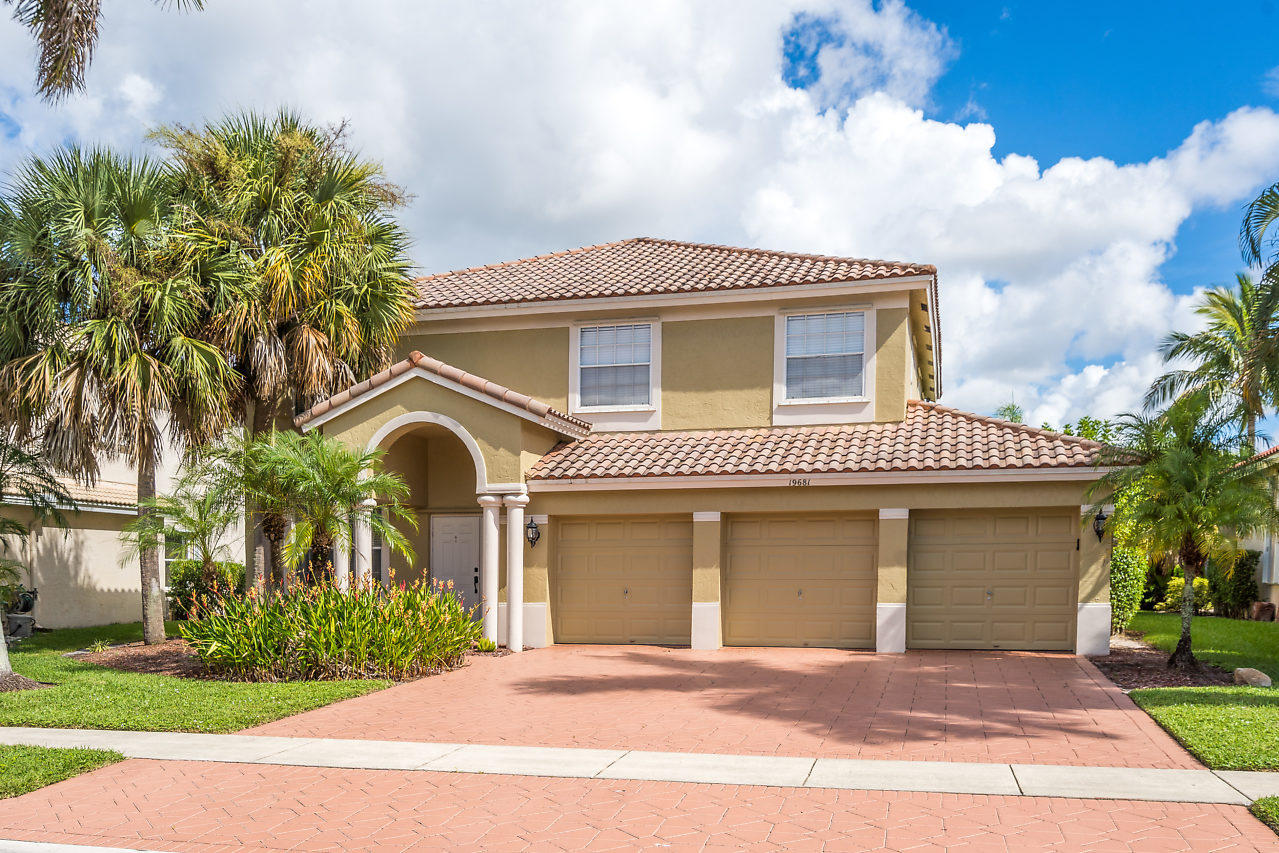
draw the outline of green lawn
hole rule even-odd
[[[88,749],[53,749],[31,746],[16,746],[0,745],[0,798],[17,796],[124,759],[116,752]]]
[[[1279,622],[1258,622],[1202,616],[1193,618],[1191,630],[1193,647],[1196,655],[1202,660],[1230,670],[1240,667],[1250,667],[1258,669],[1279,680]],[[1144,612],[1134,615],[1130,629],[1145,633],[1145,640],[1156,647],[1172,652],[1180,634],[1180,614]]]
[[[95,628],[62,630],[38,635],[13,647],[12,660],[16,672],[39,681],[55,683],[56,687],[40,690],[0,693],[0,726],[21,726],[203,732],[231,732],[388,687],[387,681],[347,681],[280,683],[232,683],[120,672],[65,657],[62,653],[84,648],[98,639],[117,644],[142,638],[139,623]]]
[[[1224,687],[1134,689],[1130,694],[1133,700],[1209,767],[1219,769],[1279,770],[1279,688]],[[1229,670],[1239,667],[1252,667],[1279,678],[1279,623],[1266,623],[1211,617],[1196,617],[1192,623],[1192,638],[1195,654],[1202,660]],[[1175,646],[1180,632],[1179,614],[1140,612],[1134,618],[1130,628],[1145,634],[1145,640],[1156,647],[1170,652]]]
[[[1256,801],[1252,807],[1253,814],[1277,832],[1279,832],[1279,797],[1270,797]]]

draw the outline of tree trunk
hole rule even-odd
[[[166,639],[164,621],[164,596],[160,574],[159,548],[153,546],[141,548],[139,554],[142,596],[143,639],[146,644],[163,643]],[[155,462],[149,453],[143,453],[138,465],[137,484],[140,514],[155,515],[155,509],[143,506],[142,502],[155,497],[156,492]]]
[[[1194,580],[1198,577],[1205,559],[1197,545],[1187,539],[1180,552],[1184,581],[1183,594],[1181,606],[1181,632],[1177,645],[1168,661],[1168,668],[1191,669],[1199,669],[1199,663],[1192,650],[1191,625],[1194,612]]]
[[[283,555],[283,544],[287,529],[284,519],[274,515],[263,516],[261,520],[264,539],[266,541],[270,571],[269,586],[273,589],[283,589],[286,571],[284,566]]]
[[[1257,433],[1256,429],[1257,417],[1255,413],[1249,412],[1246,416],[1246,424],[1247,438],[1250,455],[1255,455],[1257,448]]]
[[[0,605],[0,676],[11,675],[13,671],[7,648],[7,641],[4,629],[7,618],[3,605]]]
[[[267,552],[268,540],[264,533],[263,520],[252,500],[246,496],[244,511],[244,531],[246,550],[245,560],[248,571],[248,586],[261,590],[266,584],[270,557]],[[250,439],[255,440],[272,427],[271,410],[267,404],[255,399],[250,402],[251,412],[247,425]]]

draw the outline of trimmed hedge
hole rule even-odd
[[[1110,562],[1110,596],[1112,612],[1111,634],[1119,634],[1125,630],[1141,604],[1146,581],[1147,563],[1142,552],[1132,549],[1116,547],[1112,552]]]
[[[1256,581],[1256,572],[1261,554],[1256,551],[1244,551],[1233,565],[1218,568],[1210,563],[1206,572],[1209,583],[1213,611],[1216,615],[1234,618],[1245,618],[1251,604],[1258,599],[1258,589]]]
[[[1179,576],[1174,576],[1168,580],[1165,598],[1155,609],[1159,611],[1172,612],[1180,612],[1185,583],[1184,578]],[[1211,602],[1209,582],[1206,578],[1199,576],[1194,579],[1194,611],[1197,615],[1208,609]]]

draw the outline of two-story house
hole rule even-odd
[[[1096,655],[1109,649],[1108,544],[1080,519],[1086,488],[1096,477],[1093,443],[941,406],[942,359],[937,272],[929,265],[805,255],[648,239],[635,239],[421,278],[416,283],[417,322],[403,341],[403,361],[300,415],[296,422],[361,448],[383,448],[388,466],[406,476],[420,522],[415,565],[386,565],[365,527],[355,538],[354,571],[451,580],[482,612],[487,634],[516,648],[554,643],[653,643],[711,649],[726,645],[830,646],[895,652],[913,648],[1073,650]]]

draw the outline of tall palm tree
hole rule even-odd
[[[212,314],[201,284],[191,278],[170,230],[173,207],[166,174],[148,159],[123,157],[103,150],[66,149],[46,158],[31,158],[19,171],[8,202],[0,208],[0,250],[7,273],[0,285],[0,406],[23,440],[38,437],[58,465],[92,481],[100,455],[123,457],[136,468],[141,514],[155,513],[149,502],[156,495],[156,468],[165,437],[176,444],[207,440],[229,420],[228,393],[237,380],[220,348],[204,339]],[[158,549],[144,546],[139,555],[145,641],[151,644],[165,639]]]
[[[101,0],[3,0],[12,10],[13,19],[30,31],[36,40],[39,50],[37,65],[37,89],[45,100],[57,100],[84,87],[85,76],[97,43],[101,11]],[[203,9],[203,0],[154,0],[159,6],[183,9]]]
[[[1248,445],[1255,453],[1257,421],[1279,403],[1279,322],[1276,317],[1279,306],[1279,281],[1268,277],[1257,283],[1247,274],[1239,273],[1235,288],[1214,287],[1206,292],[1195,312],[1207,319],[1207,328],[1197,333],[1174,332],[1167,336],[1160,348],[1167,362],[1185,358],[1194,366],[1169,371],[1154,382],[1146,396],[1146,406],[1160,405],[1187,391],[1205,391],[1212,400],[1232,407],[1244,426]]]
[[[5,577],[20,579],[23,566],[11,553],[27,543],[34,525],[51,522],[59,526],[67,525],[63,509],[75,509],[75,503],[65,487],[50,468],[46,458],[23,448],[14,438],[12,430],[5,430],[0,436],[0,505],[7,507],[22,507],[23,517],[0,516],[0,581]],[[0,679],[13,674],[4,633],[5,622],[4,613],[10,602],[0,597]]]
[[[1241,452],[1241,425],[1231,412],[1214,407],[1207,393],[1200,391],[1179,396],[1165,411],[1154,415],[1126,414],[1116,420],[1116,441],[1100,450],[1097,464],[1108,471],[1089,489],[1089,500],[1096,501],[1087,515],[1095,519],[1105,501],[1120,493],[1126,499],[1115,502],[1112,529],[1126,540],[1116,544],[1137,548],[1155,557],[1166,556],[1182,565],[1185,583],[1181,611],[1182,623],[1179,641],[1169,660],[1169,667],[1190,668],[1198,666],[1191,643],[1191,625],[1194,609],[1193,580],[1201,575],[1208,558],[1228,562],[1238,557],[1238,538],[1279,525],[1275,486],[1260,465],[1247,463]]]
[[[389,547],[405,556],[411,563],[415,558],[410,543],[393,521],[398,520],[416,529],[416,518],[401,502],[410,492],[401,475],[383,470],[381,450],[361,451],[352,450],[314,430],[306,435],[282,432],[276,434],[261,462],[276,471],[275,478],[287,485],[295,522],[284,545],[284,560],[295,566],[310,553],[313,575],[327,572],[332,563],[332,552],[335,547],[348,547],[353,540],[353,528],[357,519],[364,519]],[[370,512],[369,503],[380,501],[380,512]],[[338,577],[337,582],[343,586],[347,579]]]
[[[219,330],[242,386],[241,414],[251,439],[274,429],[278,417],[337,392],[389,365],[396,341],[412,320],[407,235],[390,215],[404,200],[404,192],[386,180],[379,164],[362,159],[346,145],[345,126],[319,127],[286,110],[269,117],[248,111],[196,129],[178,126],[162,128],[154,136],[174,156],[176,189],[182,201],[183,235],[191,249],[193,269],[234,266],[238,275],[220,277],[213,288]],[[260,513],[246,505],[246,561],[255,580],[266,574]]]

